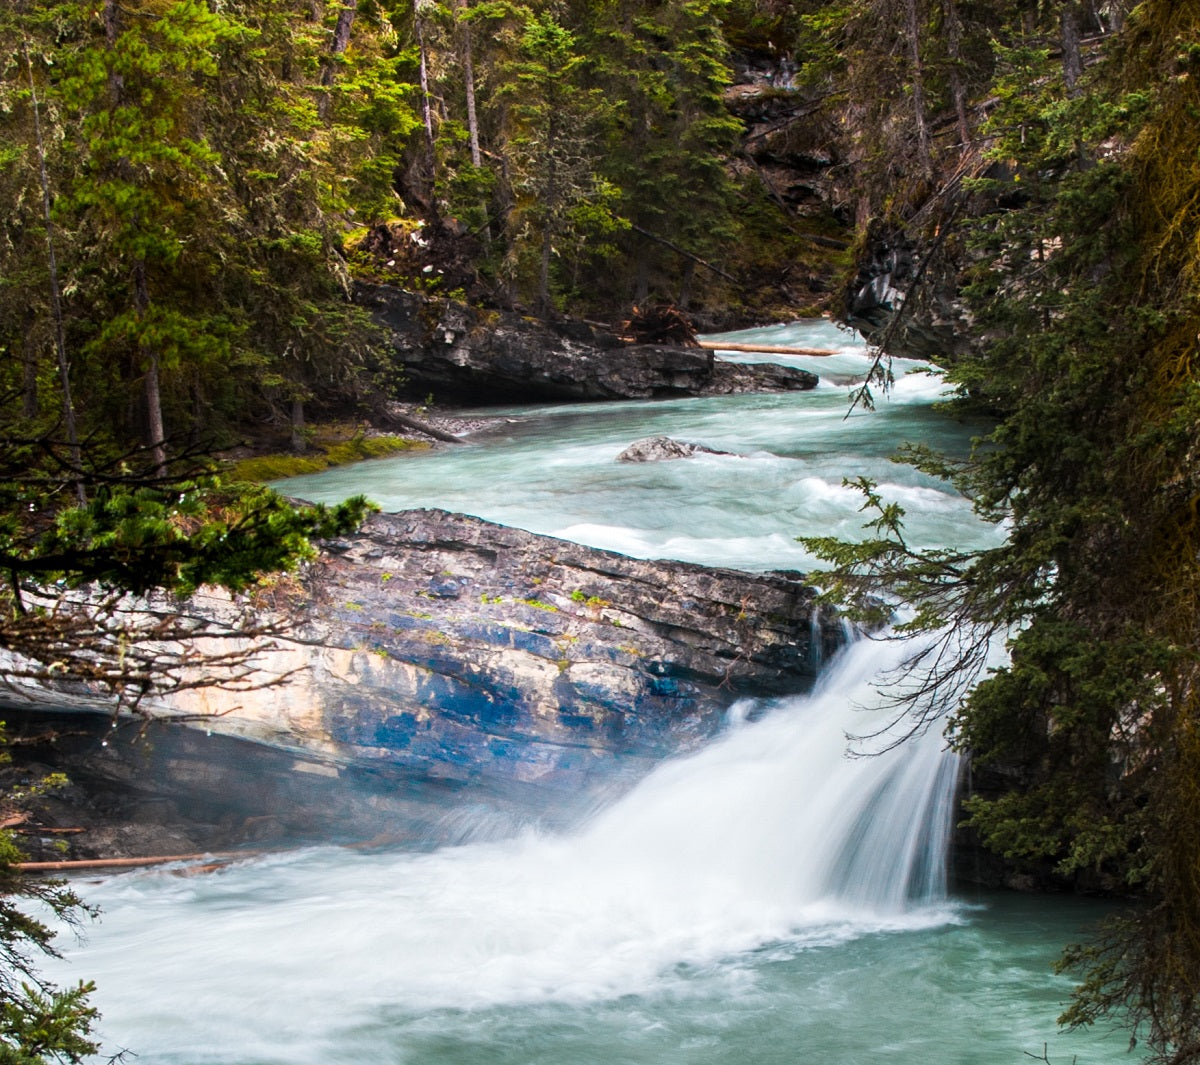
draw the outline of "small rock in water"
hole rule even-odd
[[[639,462],[662,461],[687,458],[699,453],[708,454],[731,454],[690,442],[677,440],[664,436],[656,436],[636,441],[617,456],[617,461],[628,462]]]

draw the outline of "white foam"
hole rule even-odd
[[[293,1043],[297,1054],[381,1009],[420,1010],[606,1000],[629,994],[686,993],[688,973],[763,947],[793,952],[881,931],[919,928],[953,919],[939,877],[953,788],[953,762],[934,735],[878,759],[844,758],[845,732],[864,725],[857,701],[871,698],[869,676],[896,657],[893,646],[865,643],[850,650],[812,697],[783,700],[763,720],[739,726],[698,754],[664,765],[575,834],[468,845],[426,854],[369,855],[326,849],[260,860],[214,875],[182,880],[160,870],[115,877],[84,890],[107,913],[90,946],[70,952],[78,970],[99,983],[107,1037],[153,1056],[169,1047],[272,1045],[275,1061]]]

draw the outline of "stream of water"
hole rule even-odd
[[[366,853],[320,848],[246,861],[213,876],[183,877],[161,869],[81,881],[79,889],[105,916],[52,972],[58,980],[96,979],[106,1050],[132,1049],[140,1065],[331,1065],[355,1063],[478,1065],[692,1065],[1018,1063],[1047,1051],[1051,1063],[1126,1061],[1120,1036],[1055,1032],[1069,984],[1050,970],[1058,949],[1101,912],[1081,900],[947,896],[943,869],[958,764],[934,731],[883,758],[846,758],[846,734],[874,726],[872,677],[903,651],[896,643],[862,641],[831,662],[815,690],[748,716],[733,706],[726,731],[701,752],[667,763],[570,834],[525,834],[422,853]],[[929,408],[939,389],[936,377],[904,377],[876,412],[846,415],[846,387],[827,378],[865,370],[865,352],[824,322],[739,334],[772,342],[845,348],[835,360],[796,359],[827,376],[810,394],[505,410],[506,424],[477,445],[365,464],[285,483],[288,493],[319,500],[364,491],[388,509],[437,505],[630,553],[760,569],[809,566],[796,534],[857,532],[861,500],[841,479],[866,474],[907,507],[913,543],[971,545],[991,542],[999,533],[975,521],[965,501],[887,457],[905,439],[961,449],[972,428],[945,422]],[[734,453],[632,467],[613,460],[632,440],[659,433]]]

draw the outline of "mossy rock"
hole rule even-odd
[[[386,457],[412,450],[427,450],[432,446],[428,443],[391,435],[371,436],[358,436],[323,445],[317,444],[320,451],[307,455],[280,453],[253,457],[236,461],[229,467],[228,476],[231,480],[264,483],[306,474],[317,473],[331,467],[376,458]]]

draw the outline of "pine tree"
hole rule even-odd
[[[629,263],[621,276],[633,276],[633,288],[617,297],[639,303],[646,301],[654,274],[659,295],[687,304],[687,282],[698,258],[708,258],[731,239],[732,184],[725,166],[741,126],[726,110],[721,93],[731,80],[721,22],[725,0],[672,0],[647,5],[615,0],[588,6],[584,15],[592,80],[620,104],[609,127],[603,174],[620,193],[620,214],[630,222],[631,233],[621,242]],[[683,251],[670,251],[669,243]]]
[[[904,543],[900,511],[864,484],[875,515],[870,538],[857,545],[813,541],[838,567],[829,580],[836,593],[858,599],[867,586],[888,589],[918,607],[910,628],[945,631],[942,662],[929,673],[925,693],[944,697],[920,711],[913,727],[926,727],[948,714],[954,739],[980,769],[999,768],[994,794],[970,798],[970,821],[989,845],[1012,861],[1097,889],[1140,896],[1138,908],[1112,916],[1095,940],[1069,949],[1063,964],[1082,979],[1065,1024],[1125,1024],[1157,1063],[1200,1061],[1200,836],[1197,799],[1200,777],[1200,640],[1200,550],[1196,338],[1200,330],[1200,179],[1196,167],[1200,17],[1194,6],[1151,0],[1138,8],[1099,64],[1077,64],[1069,46],[1052,55],[1063,8],[1032,42],[1029,19],[1001,55],[989,130],[996,168],[973,186],[968,299],[981,341],[949,368],[960,412],[988,410],[998,421],[966,463],[953,463],[919,448],[909,454],[921,467],[954,479],[985,517],[1010,527],[1003,546],[974,554],[916,551]],[[991,672],[958,704],[989,636],[1008,639],[1011,662]]]
[[[216,169],[217,157],[195,122],[205,81],[216,74],[213,53],[219,42],[236,31],[229,21],[195,0],[181,0],[161,11],[122,8],[110,0],[105,4],[104,35],[77,51],[57,87],[64,118],[77,136],[63,148],[70,167],[59,191],[58,209],[73,215],[78,229],[73,267],[79,284],[86,288],[99,327],[84,349],[92,361],[123,364],[130,379],[140,382],[143,395],[142,424],[152,463],[165,473],[167,428],[163,412],[170,380],[188,368],[219,360],[227,348],[218,318],[198,310],[195,287],[218,268],[210,237],[215,229],[221,187]]]
[[[598,131],[609,108],[601,92],[584,86],[581,77],[585,60],[575,35],[550,13],[530,14],[522,27],[516,59],[506,67],[506,80],[499,93],[504,102],[507,120],[503,150],[514,203],[507,219],[509,270],[516,279],[527,275],[526,263],[533,263],[533,298],[538,314],[549,315],[553,308],[551,265],[555,255],[594,231],[612,224],[608,211],[610,189],[597,172],[599,158]]]

